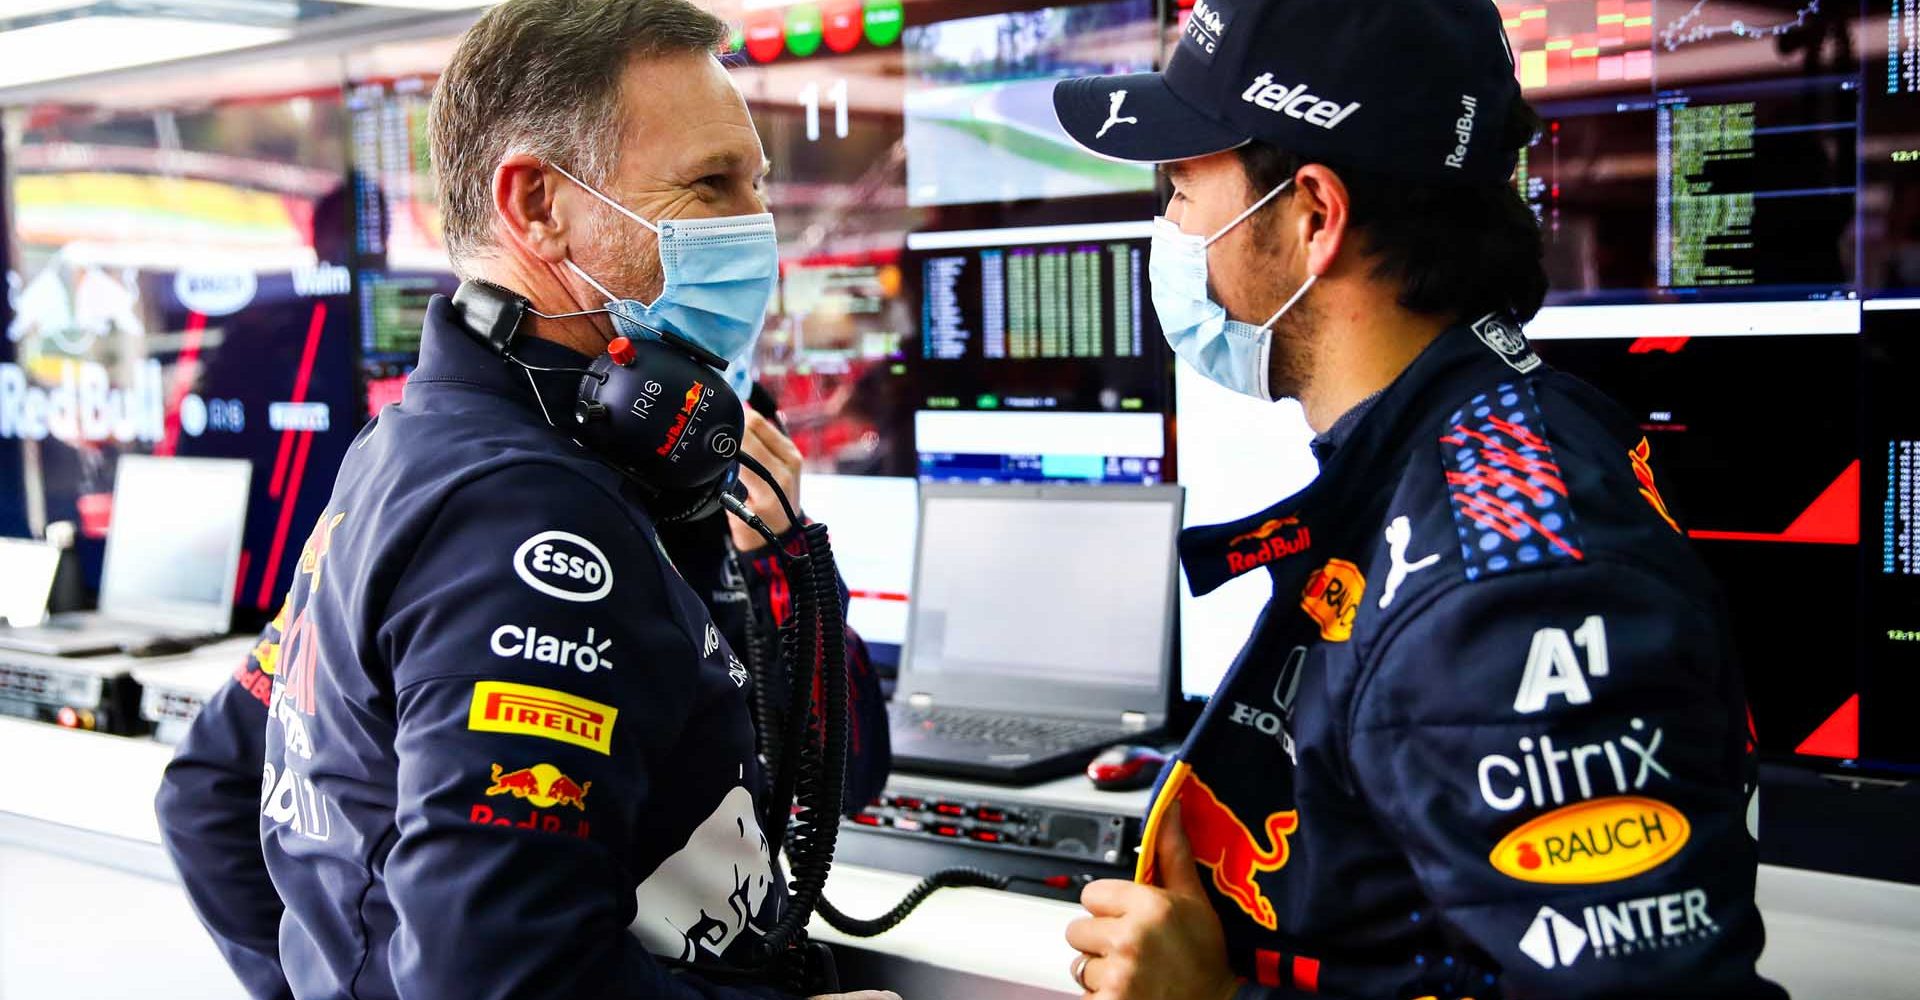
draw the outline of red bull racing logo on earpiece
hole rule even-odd
[[[709,390],[700,382],[695,381],[688,389],[681,408],[676,416],[675,422],[668,432],[664,442],[657,450],[657,454],[664,457],[670,455],[680,443]]]

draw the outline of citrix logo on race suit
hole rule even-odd
[[[613,582],[613,572],[607,557],[595,544],[580,536],[564,531],[550,530],[533,535],[519,546],[513,557],[513,567],[517,575],[531,588],[541,593],[564,600],[585,603],[597,601],[610,594]]]
[[[1477,766],[1478,786],[1484,802],[1496,811],[1511,812],[1529,804],[1537,808],[1591,799],[1597,794],[1642,791],[1654,777],[1670,779],[1672,774],[1658,759],[1665,732],[1637,716],[1628,722],[1628,731],[1597,740],[1581,741],[1544,732],[1517,740],[1518,757],[1496,752],[1483,755]],[[1543,627],[1533,637],[1512,708],[1523,716],[1543,712],[1558,698],[1570,705],[1589,705],[1595,700],[1587,678],[1607,678],[1611,673],[1604,618],[1589,615],[1577,630]],[[1587,652],[1584,666],[1576,649]]]
[[[61,360],[57,364],[58,375],[51,387],[33,384],[24,368],[14,363],[0,364],[0,437],[40,441],[50,437],[72,444],[112,440],[122,443],[161,441],[165,432],[164,384],[162,366],[152,359],[134,369],[131,384],[114,387],[107,367],[92,361]]]

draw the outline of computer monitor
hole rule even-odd
[[[120,458],[115,477],[112,520],[105,551],[100,600],[101,612],[120,618],[215,634],[229,630],[253,465],[246,460],[163,458],[129,455]]]
[[[27,539],[0,538],[0,620],[15,628],[34,627],[45,619],[48,600],[58,567],[60,551],[51,544]]]
[[[877,660],[897,662],[897,649],[906,639],[914,547],[918,514],[916,481],[910,478],[859,476],[818,473],[804,478],[804,499],[808,514],[828,526],[836,564],[849,590],[848,624],[868,643]]]
[[[1149,223],[1134,221],[913,233],[907,237],[910,286],[921,301],[921,327],[911,369],[915,391],[914,437],[920,477],[925,481],[1066,481],[1145,484],[1162,482],[1165,465],[1168,350],[1144,290]]]
[[[1155,182],[1150,166],[1102,159],[1078,148],[1062,131],[1052,109],[1052,88],[1057,79],[1100,73],[1151,71],[1161,35],[1156,7],[1148,0],[1114,0],[1110,2],[999,12],[911,25],[905,29],[905,133],[908,203],[918,206],[1039,199],[1149,191]]]
[[[1037,704],[1072,705],[1075,714],[1108,719],[1128,710],[1158,715],[1166,709],[1173,635],[1176,541],[1183,495],[1178,486],[1086,486],[928,483],[921,486],[920,520],[908,641],[902,667],[902,690],[932,695],[938,703],[1017,711]]]

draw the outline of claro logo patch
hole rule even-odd
[[[514,554],[513,567],[518,576],[529,586],[538,592],[564,600],[584,603],[598,601],[609,594],[613,583],[612,569],[604,553],[589,540],[574,534],[555,530],[538,533],[521,544]]]
[[[1639,875],[1662,865],[1682,849],[1690,837],[1690,823],[1682,812],[1659,800],[1634,796],[1615,796],[1574,804],[1535,818],[1507,835],[1488,856],[1497,871],[1522,881],[1551,884],[1589,884],[1613,882]]]

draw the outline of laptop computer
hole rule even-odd
[[[35,627],[0,627],[0,648],[57,655],[83,655],[137,646],[160,640],[197,641],[226,633],[230,629],[233,594],[243,536],[252,464],[242,460],[125,455],[117,461],[113,497],[113,515],[105,550],[98,611],[54,615]]]
[[[1182,487],[932,483],[921,485],[920,519],[907,635],[891,717],[894,764],[900,770],[1026,784],[1078,770],[1105,745],[1149,740],[1164,727],[1171,697],[1177,571],[1176,542],[1184,499]]]
[[[59,566],[60,550],[50,543],[28,539],[0,538],[0,620],[13,627],[34,627],[45,621],[48,601]]]

